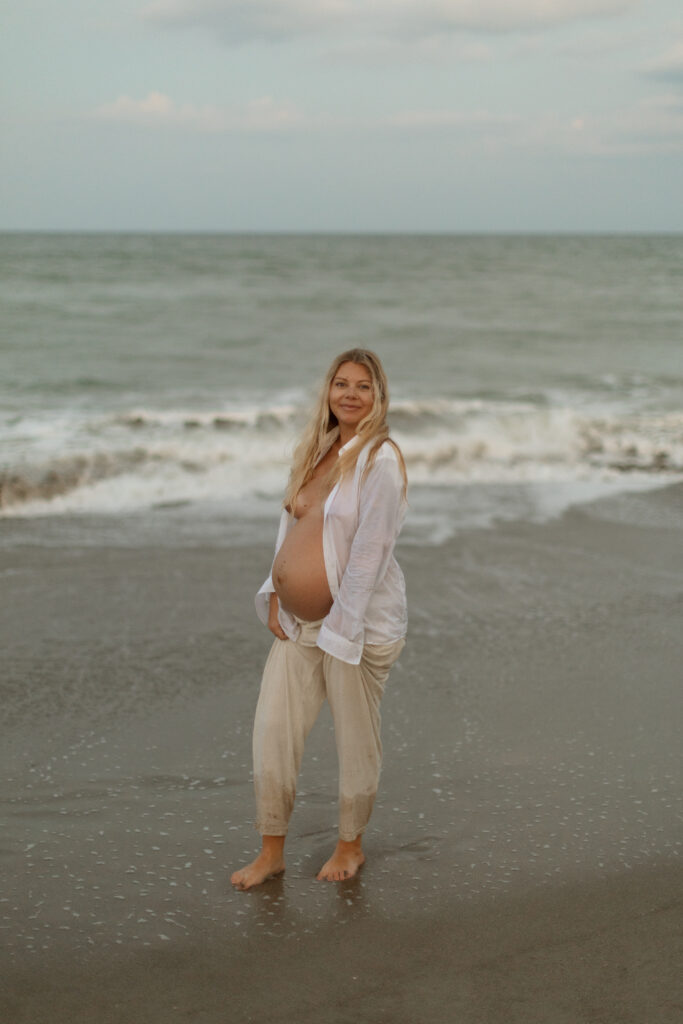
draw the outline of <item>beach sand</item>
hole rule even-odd
[[[270,636],[255,617],[252,596],[270,566],[271,548],[43,546],[38,522],[5,520],[1,558],[3,670],[1,970],[0,1019],[8,1024],[213,1022],[550,1024],[674,1024],[683,1015],[681,882],[681,686],[683,659],[683,484],[604,500],[544,524],[516,522],[462,533],[439,547],[403,545],[398,553],[407,578],[411,623],[408,644],[390,679],[383,707],[384,767],[379,797],[365,843],[367,862],[356,879],[340,884],[317,883],[314,876],[334,844],[336,769],[331,722],[326,708],[309,739],[290,835],[286,875],[248,893],[233,892],[228,876],[257,850],[250,778],[251,721]]]

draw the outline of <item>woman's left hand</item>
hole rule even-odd
[[[279,639],[283,641],[287,640],[288,638],[279,621],[279,604],[277,595],[273,593],[270,597],[268,623],[268,627],[273,634]]]

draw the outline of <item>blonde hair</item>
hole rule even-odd
[[[354,469],[360,452],[369,441],[374,442],[370,450],[364,473],[368,472],[381,445],[387,440],[395,449],[404,483],[404,496],[407,488],[407,477],[404,459],[399,447],[390,437],[386,418],[389,405],[389,395],[387,378],[378,356],[369,350],[353,348],[337,356],[331,365],[321,386],[318,398],[308,423],[294,452],[291,471],[283,506],[294,509],[297,497],[303,486],[311,479],[316,465],[329,446],[329,434],[339,423],[329,407],[329,396],[331,384],[343,364],[349,362],[362,366],[368,370],[372,382],[373,402],[372,409],[356,428],[357,442],[351,446],[340,456],[329,475],[329,490],[340,479]]]

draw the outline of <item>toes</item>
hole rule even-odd
[[[353,877],[355,873],[355,871],[339,866],[335,866],[329,863],[324,865],[316,876],[317,880],[336,881],[343,881]]]

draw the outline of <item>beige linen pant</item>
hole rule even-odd
[[[256,826],[261,835],[286,835],[295,797],[296,785],[305,742],[326,696],[332,712],[339,763],[339,837],[350,842],[364,831],[370,817],[378,786],[382,754],[379,707],[390,668],[399,656],[405,642],[403,638],[384,645],[365,645],[360,665],[351,665],[324,652],[315,645],[320,622],[303,623],[298,641],[275,639],[265,666],[255,717],[253,740],[254,777],[257,812]]]

